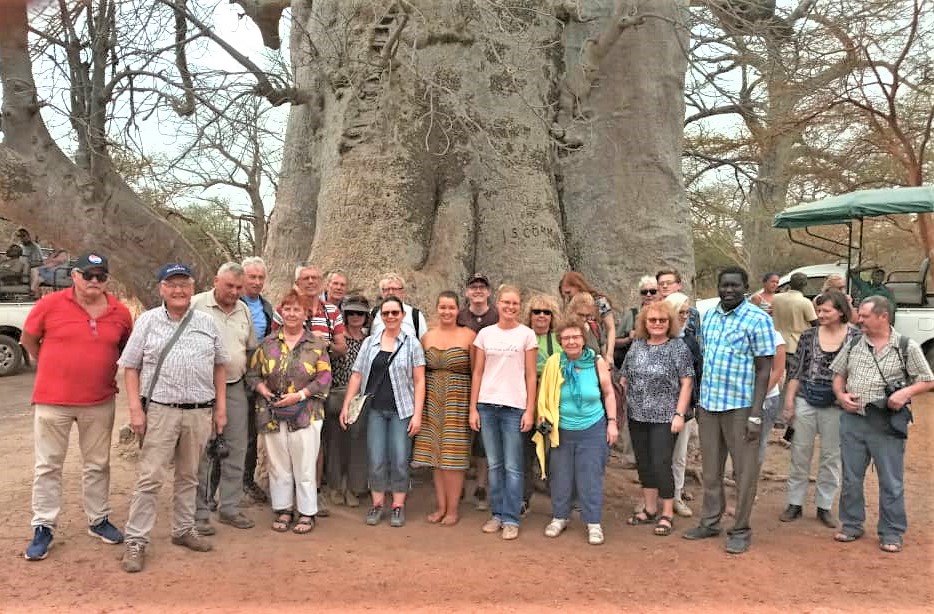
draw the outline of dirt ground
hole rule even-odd
[[[143,573],[130,576],[119,569],[120,548],[88,537],[80,504],[80,463],[74,431],[64,476],[64,503],[50,556],[43,562],[26,562],[21,555],[30,537],[30,497],[33,471],[32,416],[28,403],[34,374],[28,372],[0,380],[0,466],[4,467],[0,506],[0,612],[151,612],[356,611],[393,609],[404,612],[539,611],[546,607],[574,611],[718,611],[726,607],[736,611],[931,611],[934,499],[931,494],[934,428],[934,395],[915,404],[918,421],[909,440],[906,481],[910,526],[901,555],[882,554],[875,538],[877,491],[874,474],[867,479],[868,517],[866,538],[848,545],[833,542],[832,531],[817,523],[811,499],[802,520],[780,524],[788,457],[775,431],[753,518],[754,546],[742,557],[724,553],[725,538],[688,542],[679,533],[694,524],[692,519],[676,519],[676,533],[666,539],[653,536],[650,527],[627,527],[624,520],[638,499],[634,471],[623,470],[616,459],[608,472],[605,546],[587,546],[583,524],[577,521],[557,540],[546,539],[541,533],[551,514],[546,496],[537,495],[517,541],[507,542],[478,530],[487,516],[464,503],[461,524],[448,529],[423,521],[431,500],[430,488],[423,484],[411,495],[405,528],[365,527],[363,509],[336,508],[310,535],[277,534],[269,530],[270,512],[263,507],[246,508],[258,527],[245,531],[219,525],[213,553],[200,554],[172,546],[169,541],[169,486],[162,492],[160,515]],[[111,519],[122,528],[135,476],[134,462],[114,444]],[[688,490],[699,498],[700,486],[689,480]],[[117,423],[125,422],[125,410],[120,406]]]

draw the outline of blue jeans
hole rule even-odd
[[[372,407],[367,410],[367,443],[369,466],[368,478],[370,491],[404,493],[409,490],[409,459],[411,443],[407,430],[411,418],[400,419],[396,411]]]
[[[904,497],[904,457],[906,440],[887,434],[884,430],[881,416],[865,416],[844,412],[840,416],[840,443],[843,473],[839,509],[843,532],[851,535],[862,533],[865,516],[864,480],[870,458],[874,463],[879,481],[879,516],[877,530],[880,540],[885,543],[902,543],[902,536],[908,528]]]
[[[576,489],[577,497],[581,505],[581,519],[588,524],[599,524],[602,518],[604,475],[609,449],[606,439],[606,419],[601,419],[589,428],[582,430],[571,430],[559,429],[559,445],[551,450],[549,467],[551,488],[552,516],[559,519],[569,519],[573,493]]]
[[[506,525],[518,526],[524,486],[523,465],[524,435],[521,431],[521,418],[525,410],[506,406],[480,403],[477,407],[481,420],[481,433],[488,463],[489,488],[492,516]]]

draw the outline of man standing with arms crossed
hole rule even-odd
[[[704,496],[700,525],[683,533],[685,539],[696,540],[718,536],[721,532],[720,521],[725,509],[723,478],[727,453],[732,458],[737,490],[737,501],[734,526],[729,532],[726,548],[727,553],[738,554],[746,552],[750,546],[752,531],[749,525],[760,469],[758,455],[762,418],[762,406],[767,390],[776,344],[774,329],[769,314],[745,300],[745,293],[748,289],[748,273],[739,267],[726,267],[718,276],[719,305],[705,314],[701,328],[703,343],[704,365],[697,416],[702,457]]]
[[[72,424],[77,423],[83,467],[83,494],[90,534],[109,544],[123,543],[123,535],[109,520],[110,449],[115,406],[117,360],[131,333],[132,321],[128,308],[105,290],[109,274],[107,259],[95,251],[81,256],[71,275],[74,287],[49,294],[37,302],[27,317],[21,342],[38,365],[32,402],[35,410],[34,427],[35,471],[32,499],[34,538],[25,551],[26,560],[43,560],[53,542],[53,531],[61,506],[61,480]]]
[[[210,479],[212,463],[220,463],[220,477],[218,485],[218,521],[240,529],[250,529],[255,524],[238,509],[242,491],[244,461],[249,431],[247,423],[252,417],[248,406],[244,378],[248,365],[248,360],[257,343],[249,308],[240,299],[244,281],[244,270],[238,263],[228,262],[220,266],[214,280],[214,289],[195,295],[192,299],[193,308],[210,314],[222,338],[230,360],[226,364],[227,425],[224,431],[224,439],[230,448],[227,457],[211,459],[206,453],[200,462],[196,518],[196,527],[200,535],[212,535],[216,532],[210,521],[209,500],[211,496]]]

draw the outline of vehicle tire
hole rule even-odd
[[[0,335],[0,376],[12,375],[17,373],[22,369],[24,361],[24,354],[22,348],[16,340],[6,335]]]

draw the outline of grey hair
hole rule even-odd
[[[262,267],[265,271],[266,265],[264,261],[261,257],[256,256],[252,256],[244,259],[241,264],[241,267],[245,269],[251,266],[257,266]]]
[[[657,286],[657,281],[655,277],[650,275],[645,275],[640,278],[638,285],[638,288],[641,288],[646,285],[650,285]]]
[[[341,269],[334,269],[329,271],[326,277],[326,283],[330,283],[331,280],[336,276],[342,276],[345,280],[349,281],[349,277],[347,273]]]
[[[382,292],[383,287],[387,282],[396,281],[401,285],[404,290],[405,286],[405,281],[403,277],[397,273],[391,272],[386,274],[379,280],[379,288]]]
[[[228,273],[232,273],[235,276],[239,277],[244,275],[244,270],[242,266],[238,263],[234,262],[226,262],[219,267],[217,271],[217,277]]]
[[[871,312],[878,315],[886,314],[890,323],[893,319],[893,306],[890,300],[886,297],[879,295],[873,295],[863,299],[860,303],[860,307],[864,304],[870,304],[872,307]]]
[[[306,263],[304,264],[300,264],[295,267],[293,281],[296,281],[300,278],[301,272],[307,269],[314,269],[320,273],[320,268],[315,265]]]

